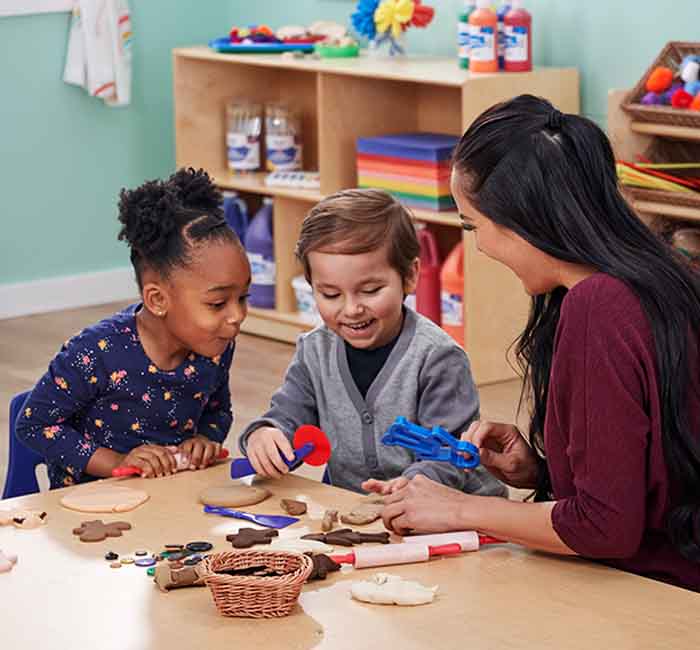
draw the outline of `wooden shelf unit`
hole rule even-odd
[[[611,90],[608,96],[608,133],[617,159],[633,161],[637,155],[643,153],[652,143],[653,138],[659,137],[680,140],[700,142],[700,129],[653,123],[645,123],[633,120],[621,107],[628,90]],[[657,215],[673,219],[700,221],[700,208],[670,204],[659,201],[642,201],[632,200],[631,204],[644,220],[648,221],[650,216]]]
[[[386,59],[361,58],[340,60],[285,59],[277,56],[217,54],[205,47],[180,48],[173,51],[176,165],[207,168],[222,188],[273,197],[275,250],[277,271],[276,310],[251,309],[243,331],[292,342],[298,334],[311,328],[297,316],[291,279],[302,271],[292,254],[302,219],[312,204],[328,194],[357,184],[355,143],[358,137],[406,132],[431,131],[460,135],[479,113],[497,102],[525,92],[546,97],[565,112],[579,112],[579,76],[576,69],[538,68],[528,73],[473,74],[460,70],[455,59],[434,57]],[[514,374],[506,359],[506,350],[524,326],[529,302],[519,281],[509,270],[476,251],[473,237],[461,232],[457,213],[413,210],[416,220],[431,224],[436,233],[443,253],[465,236],[465,344],[477,383],[484,384],[513,378]],[[320,171],[321,186],[319,192],[265,186],[263,173],[239,176],[227,172],[225,142],[225,103],[236,96],[261,102],[285,100],[299,107],[303,115],[303,168]]]

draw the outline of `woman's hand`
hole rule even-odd
[[[288,439],[279,429],[272,427],[261,427],[253,432],[248,438],[247,447],[247,456],[256,473],[269,478],[279,478],[289,472],[289,468],[281,457],[281,452],[291,462],[294,458],[294,452]]]
[[[133,466],[138,467],[141,471],[141,476],[145,478],[160,477],[166,475],[174,474],[177,470],[177,463],[175,457],[176,448],[157,445],[152,445],[148,444],[139,446],[133,449],[127,454],[123,458],[115,467],[122,467]]]
[[[417,475],[405,485],[385,497],[385,505],[382,516],[385,527],[401,535],[411,532],[432,533],[466,529],[476,527],[464,519],[465,506],[468,500],[483,497],[475,497],[433,481],[422,475]]]
[[[535,488],[537,476],[537,456],[518,429],[513,425],[483,421],[474,421],[470,426],[468,430],[462,434],[461,439],[472,443],[479,449],[482,465],[487,469],[497,478],[509,485],[518,488]]]
[[[196,435],[184,441],[178,446],[178,450],[181,454],[181,466],[193,470],[206,468],[215,461],[221,449],[221,444],[201,435]]]
[[[406,477],[401,476],[393,479],[384,481],[385,480],[370,479],[362,483],[361,488],[366,491],[384,495],[391,494],[402,488],[408,486],[409,481]]]

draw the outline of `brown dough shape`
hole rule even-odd
[[[307,511],[307,504],[303,502],[295,500],[289,499],[282,499],[280,502],[281,507],[289,514],[293,516],[297,516],[305,514]]]
[[[327,532],[332,530],[334,524],[338,522],[338,510],[326,510],[323,516],[321,527],[322,531]]]
[[[347,529],[339,529],[334,531],[326,533],[304,535],[300,539],[306,539],[313,540],[336,546],[344,546],[348,547],[356,544],[369,543],[374,543],[389,544],[389,532],[371,533],[364,533]]]
[[[106,524],[101,520],[90,521],[82,522],[80,527],[73,529],[73,534],[80,536],[80,541],[85,542],[94,542],[101,541],[109,537],[117,537],[122,536],[122,531],[131,529],[131,525],[127,522],[119,521]]]
[[[199,501],[206,505],[221,507],[231,507],[238,508],[257,504],[268,498],[271,494],[266,488],[255,486],[232,485],[228,486],[211,487],[202,491],[199,496]]]
[[[178,567],[170,564],[160,564],[156,566],[154,574],[154,581],[161,591],[165,592],[174,588],[205,585],[199,565]]]
[[[342,523],[353,525],[366,525],[375,521],[380,518],[384,505],[383,498],[379,497],[375,497],[361,501],[352,508],[350,512],[342,514],[340,517]]]
[[[330,557],[324,554],[306,554],[310,556],[313,562],[313,567],[312,571],[306,581],[319,580],[325,580],[328,573],[338,571],[340,570],[341,565],[337,563]]]
[[[278,537],[278,530],[271,529],[259,530],[251,528],[241,528],[237,534],[230,534],[226,536],[226,540],[231,543],[234,548],[249,548],[257,544],[270,544],[273,537]]]

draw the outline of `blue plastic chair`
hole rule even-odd
[[[8,470],[2,498],[6,499],[39,492],[39,488],[35,473],[37,465],[46,463],[44,457],[29,448],[16,437],[16,421],[23,409],[29,395],[30,391],[16,395],[11,401],[9,419],[9,453]]]

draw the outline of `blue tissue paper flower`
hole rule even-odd
[[[376,36],[376,28],[374,18],[374,14],[379,4],[380,0],[360,0],[357,5],[355,11],[351,17],[351,21],[354,28],[359,35],[364,36],[371,40]]]

